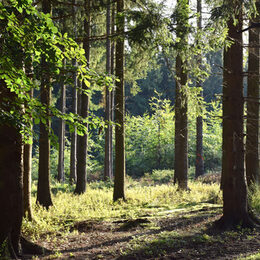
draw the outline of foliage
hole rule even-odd
[[[50,77],[54,80],[59,78],[63,64],[64,59],[70,60],[75,58],[78,62],[77,72],[80,80],[84,82],[88,86],[90,86],[90,80],[94,84],[102,85],[112,83],[108,77],[103,78],[88,68],[83,49],[78,46],[66,33],[62,35],[53,23],[49,14],[44,14],[36,10],[32,5],[32,0],[23,1],[13,0],[6,3],[5,1],[0,3],[1,35],[0,39],[1,43],[0,56],[1,71],[0,75],[0,79],[4,80],[7,87],[12,92],[17,96],[16,104],[26,104],[26,111],[18,110],[16,105],[9,109],[2,108],[0,112],[1,122],[6,121],[9,117],[13,123],[20,126],[26,134],[30,134],[30,127],[25,128],[33,123],[31,118],[35,118],[37,123],[41,122],[46,123],[46,117],[53,116],[62,118],[72,125],[76,125],[80,135],[87,130],[82,123],[91,120],[93,125],[101,123],[92,114],[89,119],[84,119],[71,113],[69,114],[63,114],[53,106],[48,108],[41,104],[37,98],[30,98],[29,93],[30,89],[39,87],[37,82],[42,79],[41,62],[43,57],[48,64],[50,71]],[[28,76],[25,72],[23,66],[23,62],[33,67],[34,71],[33,75]],[[68,62],[67,70],[72,69]],[[71,76],[68,72],[65,77],[69,78]]]
[[[132,176],[142,176],[144,173],[151,172],[155,169],[173,169],[174,147],[174,113],[173,108],[168,100],[161,100],[160,97],[155,97],[150,100],[150,108],[152,114],[145,114],[142,116],[132,116],[128,115],[126,118],[126,147],[127,173]],[[220,103],[217,100],[209,104],[208,111],[204,111],[204,122],[205,122],[203,131],[204,145],[204,162],[206,171],[210,171],[219,170],[221,163],[221,150],[222,138],[221,115],[222,111]],[[191,108],[194,107],[192,103],[189,104],[190,109],[189,132],[189,155],[190,167],[195,166],[196,152],[196,119],[197,111]]]

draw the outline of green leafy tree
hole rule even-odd
[[[70,59],[77,58],[79,65],[77,69],[79,79],[87,81],[91,79],[95,82],[101,79],[102,84],[106,84],[94,71],[86,70],[86,60],[83,52],[75,42],[65,35],[61,35],[51,20],[50,15],[39,12],[32,6],[32,1],[28,0],[20,1],[13,0],[0,2],[0,28],[1,32],[0,37],[0,70],[1,68],[0,79],[1,88],[0,95],[0,135],[1,139],[0,148],[0,205],[2,214],[0,216],[0,244],[1,248],[8,244],[11,257],[14,258],[20,254],[20,233],[23,213],[22,202],[22,147],[23,141],[28,141],[31,134],[32,117],[37,125],[41,122],[45,123],[47,118],[51,115],[59,118],[63,117],[70,126],[76,125],[79,132],[83,133],[86,132],[86,127],[82,123],[90,119],[85,119],[73,114],[63,114],[53,106],[47,106],[43,104],[36,98],[32,98],[29,94],[31,89],[38,87],[33,80],[41,80],[38,72],[41,65],[41,58],[44,54],[46,61],[49,65],[49,72],[53,80],[58,77],[64,58]],[[33,56],[33,61],[32,65],[34,69],[33,79],[28,78],[22,66],[23,62]],[[22,104],[26,104],[26,110],[22,110]],[[5,250],[0,253],[5,254]],[[39,247],[38,251],[33,253],[39,253]],[[100,122],[96,119],[97,124]],[[12,165],[9,164],[11,159]]]

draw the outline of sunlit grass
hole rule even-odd
[[[160,185],[142,186],[131,179],[126,189],[127,202],[119,201],[115,203],[112,201],[113,189],[108,187],[95,184],[89,185],[85,194],[81,195],[74,195],[71,188],[67,185],[56,184],[52,189],[56,192],[52,196],[54,205],[48,211],[38,206],[34,202],[33,207],[34,222],[30,223],[25,219],[23,225],[23,233],[27,236],[34,240],[60,233],[64,235],[70,231],[73,224],[78,221],[89,220],[104,220],[108,221],[112,219],[119,219],[124,218],[129,219],[138,217],[148,214],[152,216],[161,211],[184,208],[185,209],[200,203],[206,203],[209,201],[216,204],[221,204],[221,195],[218,184],[204,184],[197,182],[189,182],[190,191],[184,192],[177,191],[177,186],[164,184]],[[35,196],[32,200],[35,201]]]

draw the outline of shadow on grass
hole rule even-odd
[[[237,258],[241,256],[256,253],[259,249],[259,240],[260,230],[252,230],[254,231],[245,230],[225,232],[220,232],[212,228],[213,221],[220,217],[220,210],[215,208],[207,211],[202,209],[200,210],[182,213],[176,216],[153,219],[155,229],[135,230],[129,236],[129,231],[120,237],[112,238],[120,231],[120,227],[115,227],[111,234],[111,239],[99,243],[95,243],[89,246],[63,250],[61,253],[81,253],[89,259],[95,258],[95,250],[100,249],[100,253],[105,255],[112,254],[114,259],[116,254],[118,259],[152,259],[156,258],[163,259],[228,259]],[[103,251],[103,248],[109,248],[110,253]],[[117,250],[120,243],[120,252]]]

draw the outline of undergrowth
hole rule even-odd
[[[177,187],[172,184],[153,185],[145,186],[136,181],[129,179],[126,189],[127,202],[119,201],[115,203],[112,200],[113,190],[111,184],[101,183],[92,183],[88,185],[86,193],[82,195],[73,195],[73,187],[65,184],[52,184],[54,206],[47,210],[33,203],[33,222],[29,222],[26,218],[23,223],[23,234],[33,240],[44,239],[49,239],[56,234],[64,236],[72,231],[72,227],[75,222],[89,220],[102,220],[109,221],[112,219],[132,219],[146,215],[152,216],[161,211],[185,208],[201,203],[209,203],[221,204],[221,196],[218,184],[203,184],[199,182],[190,182],[189,186],[190,192],[183,192],[177,191]],[[33,201],[35,201],[35,192],[36,186],[33,189]]]

